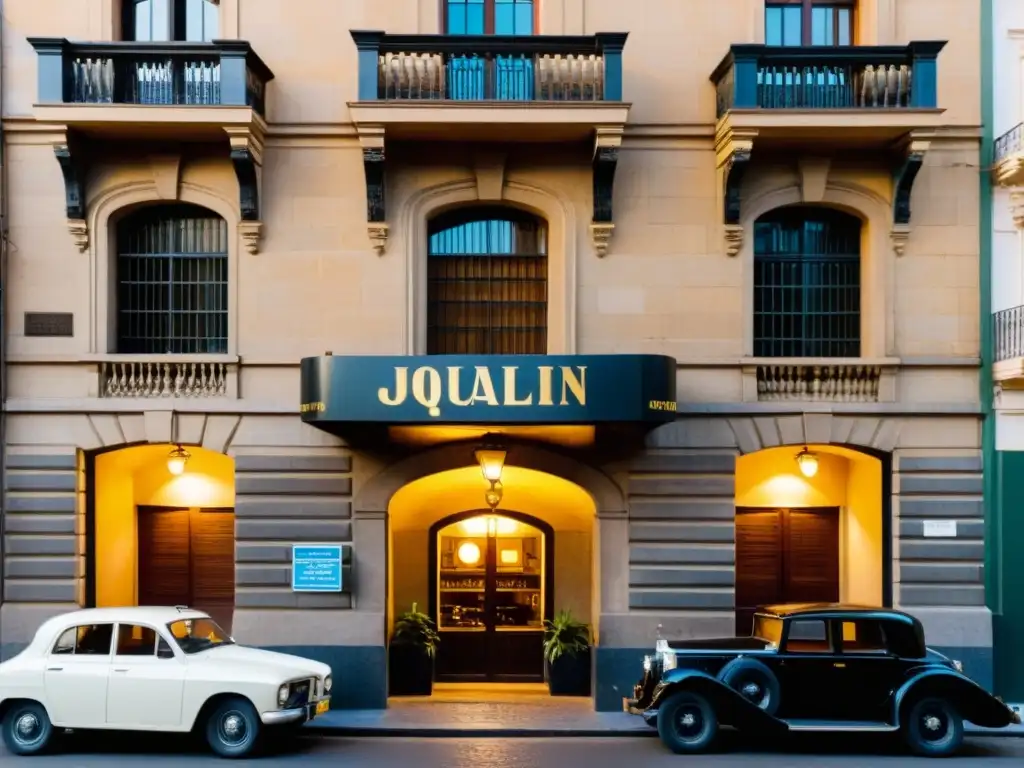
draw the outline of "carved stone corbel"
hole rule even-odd
[[[894,224],[890,233],[890,237],[894,253],[898,258],[904,255],[907,243],[909,239],[910,229],[909,225],[901,224]]]
[[[259,252],[259,245],[262,238],[262,233],[263,221],[243,221],[239,223],[239,234],[242,240],[243,246],[246,252],[253,255]]]
[[[368,223],[367,227],[369,239],[374,250],[378,256],[382,256],[385,251],[389,233],[389,228],[387,224],[382,222]]]
[[[1024,229],[1024,190],[1017,190],[1010,193],[1011,209],[1011,214],[1015,225],[1018,230]]]
[[[893,223],[899,225],[909,225],[911,217],[911,199],[914,183],[924,161],[924,157],[930,146],[930,141],[912,140],[906,146],[903,160],[898,167],[894,176],[893,213]]]
[[[61,170],[65,189],[65,213],[69,231],[79,252],[86,252],[89,244],[89,235],[85,208],[86,188],[85,190],[86,174],[85,164],[79,149],[70,136],[66,136],[61,140],[54,144],[54,153]]]
[[[745,131],[733,130],[721,139],[716,147],[717,164],[722,174],[723,215],[724,237],[726,253],[731,257],[737,255],[742,247],[744,234],[742,226],[742,186],[744,177],[750,164],[756,131]]]
[[[239,185],[239,205],[241,220],[239,231],[246,251],[251,254],[257,253],[261,236],[260,178],[262,167],[263,142],[261,137],[248,128],[240,129],[226,128],[230,142],[230,156]]]
[[[360,131],[360,143],[362,147],[366,192],[367,218],[367,233],[374,250],[379,257],[385,253],[389,231],[386,221],[386,174],[384,136],[384,129],[380,127],[361,126]]]
[[[597,128],[594,151],[592,162],[593,190],[593,212],[590,230],[594,251],[598,257],[604,257],[608,252],[611,237],[614,231],[613,205],[614,183],[623,132],[623,128]]]

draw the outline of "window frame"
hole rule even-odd
[[[51,642],[47,656],[75,657],[79,656],[93,658],[111,658],[116,647],[117,629],[117,622],[98,622],[94,623],[75,624],[64,627]],[[110,644],[105,654],[97,653],[79,653],[80,631],[87,627],[102,627],[111,626],[111,633]],[[58,653],[56,649],[62,638],[73,630],[75,634],[75,641],[70,653]]]
[[[833,630],[835,634],[837,647],[837,653],[849,656],[859,656],[884,657],[893,656],[886,628],[885,622],[878,619],[859,617],[836,618],[836,626]],[[855,629],[855,633],[859,634],[862,626],[872,626],[881,639],[881,648],[847,648],[844,632],[846,624],[852,624]]]
[[[773,7],[796,6],[801,8],[801,47],[812,47],[813,17],[813,8],[817,6],[831,6],[835,8],[847,7],[851,10],[850,23],[850,33],[851,45],[856,45],[858,36],[858,0],[767,0],[764,4],[766,22],[767,10]],[[827,47],[837,45],[833,43],[814,47]]]
[[[783,637],[780,646],[779,653],[786,655],[809,656],[826,656],[835,655],[835,640],[833,623],[827,618],[816,616],[792,616],[787,619]],[[795,624],[812,624],[819,623],[823,625],[825,633],[825,648],[812,650],[795,650],[791,648],[792,636],[792,631]],[[795,642],[801,642],[800,638],[795,638]],[[806,642],[823,642],[817,640]]]
[[[495,0],[484,0],[484,36],[494,35],[495,21]],[[455,36],[454,33],[448,33],[448,27],[449,5],[452,0],[439,0],[440,6],[440,24],[441,34]],[[533,30],[530,36],[540,35],[540,15],[539,11],[541,0],[532,0],[533,14]]]
[[[187,23],[187,0],[169,0],[169,22],[170,33],[169,40],[152,42],[204,42],[202,41],[188,41],[186,37]],[[122,41],[131,42],[149,42],[135,40],[135,27],[136,9],[139,4],[138,0],[121,0],[120,16],[121,32],[120,37]],[[218,32],[212,39],[223,39],[223,3],[214,1],[210,3],[217,8]]]
[[[144,622],[122,622],[118,621],[115,628],[112,646],[112,657],[120,659],[133,659],[156,658],[161,640],[161,633],[156,627]],[[137,627],[151,631],[154,635],[153,648],[151,652],[146,654],[125,654],[119,653],[122,627],[133,629]]]

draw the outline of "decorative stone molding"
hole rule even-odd
[[[239,204],[241,219],[245,221],[258,221],[260,217],[259,173],[262,166],[263,140],[248,128],[241,129],[225,128],[230,140],[230,156],[239,184]]]
[[[903,162],[896,171],[894,178],[893,211],[893,223],[899,225],[909,225],[911,216],[911,209],[910,205],[913,186],[924,160],[925,155],[930,147],[930,141],[916,139],[912,136],[905,148],[905,154]]]
[[[879,402],[879,388],[882,376],[882,366],[876,365],[855,364],[851,365],[760,365],[756,367],[758,401],[865,402]]]
[[[614,230],[615,225],[612,223],[599,223],[595,222],[590,225],[590,230],[592,243],[595,253],[599,258],[603,258],[608,252],[610,240]]]
[[[729,257],[735,257],[742,248],[744,237],[744,229],[741,225],[735,224],[726,224],[724,227],[724,237],[726,252]]]
[[[379,223],[368,223],[367,227],[370,240],[373,248],[378,256],[382,256],[385,252],[389,233],[389,226],[385,223],[381,222]]]
[[[890,237],[895,255],[900,258],[904,255],[906,246],[910,235],[910,229],[909,225],[899,224],[894,224],[890,233]]]
[[[259,250],[259,246],[262,236],[263,221],[241,221],[238,226],[238,229],[245,251],[250,254],[256,254]]]
[[[741,220],[742,208],[742,182],[750,164],[754,142],[758,132],[752,129],[733,129],[716,138],[716,164],[721,174],[723,205],[723,221],[726,253],[730,256],[735,256],[742,246],[743,236]]]
[[[214,397],[227,397],[229,367],[228,363],[212,362],[188,362],[174,361],[160,362],[150,361],[101,362],[99,368],[100,381],[99,392],[101,397],[110,398]]]
[[[89,244],[89,233],[87,221],[83,219],[68,219],[67,222],[68,229],[72,237],[74,244],[80,253],[84,253],[88,250]]]
[[[1019,189],[1012,192],[1010,196],[1011,206],[1011,213],[1015,226],[1019,229],[1024,229],[1024,189]]]
[[[600,258],[607,254],[612,233],[614,229],[613,204],[614,181],[623,132],[622,127],[612,128],[597,128],[592,165],[593,185],[593,209],[591,231],[595,251]]]

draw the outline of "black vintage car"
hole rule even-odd
[[[624,700],[624,709],[657,728],[663,743],[676,753],[697,753],[710,748],[722,724],[767,737],[798,731],[900,733],[914,752],[928,757],[953,754],[962,743],[965,721],[994,729],[1021,722],[1019,715],[964,674],[960,663],[926,647],[922,624],[910,615],[894,610],[832,604],[766,606],[755,613],[751,637],[670,642],[659,639],[655,655],[644,658],[644,676],[634,689],[634,698]]]

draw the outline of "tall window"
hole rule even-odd
[[[791,207],[770,212],[755,222],[754,230],[754,355],[758,357],[860,357],[860,249],[861,225],[858,219],[842,212],[823,208]]]
[[[767,45],[782,46],[832,46],[853,44],[855,0],[767,0],[765,14],[765,36]]]
[[[531,35],[535,33],[535,0],[442,0],[444,13],[444,29],[448,35]]]
[[[446,92],[452,100],[481,100],[528,101],[534,99],[535,85],[533,56],[529,54],[511,54],[490,56],[485,54],[450,57],[446,70]],[[444,29],[448,35],[510,35],[529,36],[535,33],[534,0],[442,0],[444,13]]]
[[[131,354],[222,354],[227,352],[228,328],[228,235],[226,222],[207,209],[189,205],[146,207],[124,218],[117,227],[117,352]]]
[[[547,230],[543,222],[527,214],[503,208],[476,208],[460,210],[434,218],[429,227],[428,276],[427,348],[428,354],[547,354]]]
[[[212,0],[122,0],[122,36],[127,41],[177,41],[208,42],[219,37],[219,5]]]

